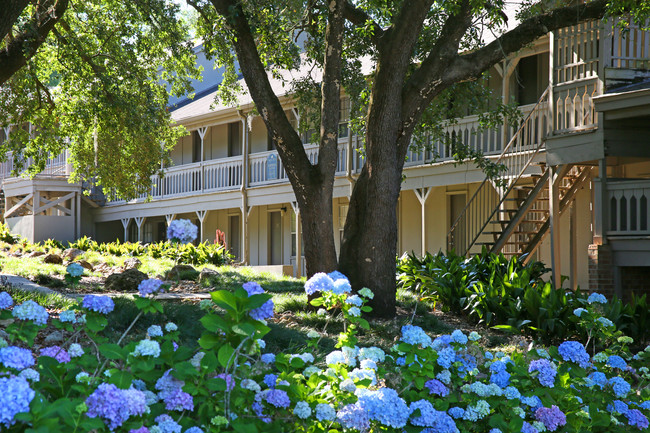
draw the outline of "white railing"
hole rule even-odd
[[[45,175],[66,175],[70,172],[68,164],[68,155],[67,150],[55,156],[48,159],[44,169],[38,174]],[[16,165],[16,161],[12,153],[8,152],[6,156],[6,160],[0,164],[0,180],[14,176],[12,173]],[[27,168],[31,166],[34,162],[33,158],[28,158],[23,165],[23,171],[21,174],[25,172]]]
[[[624,32],[617,27],[614,27],[609,40],[610,46],[605,45],[608,49],[605,54],[607,61],[604,65],[614,68],[643,69],[650,69],[650,32],[641,29],[639,25],[631,23]]]
[[[648,204],[650,200],[650,180],[632,180],[628,181],[611,181],[607,183],[609,214],[609,226],[608,235],[650,235],[650,230],[649,211]]]

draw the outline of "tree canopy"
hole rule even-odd
[[[55,156],[65,148],[69,149],[75,171],[75,179],[86,180],[106,186],[119,195],[129,197],[148,190],[149,179],[183,130],[171,125],[167,105],[170,94],[190,94],[189,79],[198,75],[187,24],[179,19],[179,5],[163,0],[139,0],[126,2],[118,0],[10,0],[0,19],[0,126],[12,128],[0,151],[13,151],[22,159],[31,157],[36,161],[32,172],[42,169],[48,156]]]

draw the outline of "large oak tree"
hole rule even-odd
[[[355,288],[370,287],[376,292],[374,312],[385,317],[395,313],[395,263],[397,239],[396,209],[406,154],[414,136],[431,116],[424,116],[437,99],[460,83],[476,80],[493,65],[551,31],[587,20],[602,18],[611,7],[606,0],[595,0],[582,4],[554,2],[558,7],[548,9],[549,2],[532,2],[520,7],[518,24],[489,43],[483,43],[482,33],[503,26],[506,17],[504,0],[421,0],[399,1],[352,0],[308,1],[289,0],[281,3],[263,0],[187,0],[198,12],[207,52],[229,67],[225,83],[236,84],[235,56],[248,89],[266,125],[276,142],[277,150],[289,177],[301,212],[307,273],[338,269],[348,276]],[[343,87],[362,113],[361,130],[365,138],[365,163],[352,191],[339,259],[335,252],[332,219],[332,195],[337,153],[340,96]],[[317,164],[310,164],[299,134],[295,131],[269,81],[274,68],[296,69],[306,62],[321,69],[318,121],[319,160]],[[361,76],[360,60],[365,56],[372,60],[374,67],[369,75]],[[302,81],[294,83],[298,100],[308,86]],[[296,45],[305,33],[307,38],[300,50]],[[233,97],[225,91],[233,87],[225,85],[221,97]],[[624,1],[617,6],[620,13],[626,6]]]

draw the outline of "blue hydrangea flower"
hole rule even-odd
[[[538,433],[540,432],[529,423],[528,422],[524,422],[521,431],[521,433]]]
[[[10,308],[13,304],[13,300],[11,296],[7,292],[3,291],[4,292],[0,292],[0,310]]]
[[[429,394],[434,394],[443,397],[447,396],[449,393],[449,389],[440,381],[436,379],[431,379],[425,382],[425,387],[429,390]]]
[[[593,362],[603,363],[601,362],[607,362],[607,361],[609,358],[607,354],[603,352],[600,352],[596,354],[592,357]]]
[[[605,374],[601,372],[591,372],[585,380],[586,384],[586,386],[591,387],[595,385],[599,386],[601,389],[605,386],[606,386],[608,382],[607,378]]]
[[[33,321],[36,325],[45,325],[49,317],[49,315],[46,309],[35,302],[31,300],[28,300],[13,308],[12,315],[21,320],[29,320]]]
[[[359,307],[363,304],[363,300],[357,295],[353,295],[349,297],[348,297],[345,302],[348,304],[350,304]]]
[[[607,365],[613,368],[624,369],[627,367],[627,364],[623,358],[617,355],[612,355],[608,357]]]
[[[315,409],[316,417],[320,422],[327,421],[333,421],[336,416],[336,411],[332,405],[323,403],[317,404]]]
[[[451,335],[447,334],[445,334],[436,338],[431,344],[431,346],[434,350],[439,351],[443,349],[443,348],[447,348],[452,341]]]
[[[257,308],[249,311],[249,316],[256,320],[264,320],[273,317],[274,313],[274,305],[273,300],[269,299],[261,306]],[[264,289],[258,284],[254,282],[248,282],[243,284],[243,288],[247,291],[249,297],[256,294],[261,294],[265,293]]]
[[[423,347],[427,347],[431,345],[432,340],[424,331],[421,327],[413,325],[403,325],[401,331],[402,335],[400,340],[408,344],[415,345],[419,345]]]
[[[454,342],[459,344],[464,345],[468,342],[468,338],[462,331],[457,329],[452,332],[451,337],[453,341]]]
[[[580,367],[584,368],[588,367],[590,358],[586,351],[584,347],[580,342],[574,341],[564,341],[558,348],[559,353],[565,361],[569,361],[577,363]]]
[[[175,242],[186,243],[194,241],[197,237],[198,233],[198,229],[197,226],[187,219],[178,219],[180,220],[175,220],[170,223],[167,229],[167,239]]]
[[[16,414],[30,411],[30,404],[36,393],[30,387],[26,379],[22,377],[0,377],[0,424],[4,424],[7,428],[15,423],[14,418]]]
[[[347,392],[353,393],[355,392],[357,388],[353,380],[349,378],[341,382],[339,386],[340,389]]]
[[[7,346],[9,347],[0,348],[0,361],[5,367],[20,370],[33,366],[35,362],[34,358],[30,350],[14,346]]]
[[[298,402],[293,410],[294,415],[298,417],[298,418],[305,419],[311,416],[312,411],[309,405],[306,401],[301,401],[299,402]]]
[[[385,358],[385,352],[380,348],[372,346],[374,347],[365,347],[360,349],[358,355],[359,360],[362,361],[365,359],[371,360],[377,363],[384,362]]]
[[[75,381],[79,383],[85,382],[85,381],[89,380],[90,377],[88,373],[82,371],[75,376]]]
[[[200,428],[195,426],[190,428],[186,430],[185,431],[184,433],[204,433],[204,431]]]
[[[151,325],[147,330],[147,334],[151,337],[159,337],[163,336],[163,332],[161,326],[157,325]]]
[[[613,400],[612,405],[608,405],[607,409],[611,412],[616,412],[622,414],[626,414],[629,409],[628,405],[624,402],[620,400]]]
[[[607,302],[607,298],[603,295],[595,292],[590,294],[587,300],[589,304],[597,303],[606,304]]]
[[[341,279],[349,281],[347,277],[342,273],[339,271],[336,270],[327,274],[332,280],[332,281],[336,282],[337,280],[341,280]]]
[[[31,368],[26,368],[20,372],[18,376],[23,378],[27,380],[34,381],[36,382],[40,380],[40,374],[35,370]]]
[[[474,341],[475,342],[479,340],[480,340],[481,337],[479,333],[475,331],[471,331],[468,338],[469,338],[470,341]]]
[[[552,405],[550,408],[544,407],[538,408],[535,412],[535,416],[537,420],[543,423],[546,428],[550,431],[555,431],[559,427],[566,425],[566,416],[556,405]]]
[[[155,418],[155,422],[157,423],[157,427],[160,429],[160,433],[181,433],[182,426],[175,421],[174,421],[172,417],[166,414],[162,414]]]
[[[364,297],[368,299],[373,299],[374,297],[374,293],[369,288],[365,287],[361,289],[358,292],[359,295]]]
[[[326,364],[331,365],[331,364],[346,363],[346,360],[344,355],[342,351],[333,351],[327,355],[326,358]]]
[[[154,340],[144,339],[139,342],[132,353],[135,356],[151,356],[157,358],[160,356],[161,350],[160,346],[158,342]]]
[[[582,314],[586,312],[587,312],[587,310],[581,307],[579,308],[574,309],[573,314],[578,317],[581,317]]]
[[[600,317],[596,320],[604,326],[607,327],[611,327],[615,326],[614,323],[610,320],[604,317]]]
[[[86,415],[90,417],[100,417],[107,423],[108,427],[112,430],[122,425],[129,417],[142,415],[147,410],[146,399],[144,393],[133,388],[126,390],[119,389],[115,385],[103,383],[90,395],[86,398],[85,403],[88,408]]]
[[[261,361],[266,364],[271,364],[275,362],[275,358],[276,358],[275,354],[271,353],[266,353],[261,355]]]
[[[649,424],[648,418],[640,411],[637,409],[632,409],[626,412],[625,415],[627,417],[629,425],[638,428],[639,430],[643,430],[648,428]]]
[[[516,387],[510,386],[509,386],[504,389],[504,395],[507,399],[511,400],[516,399],[520,399],[521,395],[519,391]]]
[[[353,404],[348,404],[339,410],[336,415],[337,420],[344,428],[356,430],[362,432],[367,431],[370,427],[370,420],[367,411],[357,403]]]
[[[321,292],[332,291],[334,285],[334,281],[326,274],[321,272],[313,275],[305,284],[305,291],[307,295],[311,295],[317,292]]]
[[[110,297],[106,296],[90,295],[86,295],[83,299],[82,306],[87,309],[93,311],[104,314],[107,314],[113,311],[114,307],[114,302]]]
[[[276,384],[277,384],[278,376],[274,374],[266,374],[263,380],[264,383],[270,388],[275,388]]]
[[[463,408],[457,407],[453,407],[449,409],[448,408],[448,413],[451,417],[455,419],[460,419],[464,417],[465,411]]]
[[[508,387],[511,375],[507,371],[507,366],[505,362],[498,360],[492,363],[489,368],[491,372],[490,383],[494,383],[502,388]]]
[[[243,379],[240,383],[241,388],[249,390],[255,392],[259,392],[261,389],[260,385],[256,382],[254,380],[250,379],[246,378],[248,379]]]
[[[540,407],[543,407],[543,404],[541,400],[538,396],[534,395],[527,397],[522,397],[521,399],[522,403],[530,407],[534,410],[535,410]]]
[[[358,403],[368,414],[369,418],[389,427],[397,428],[401,428],[405,426],[409,416],[408,407],[403,399],[399,397],[396,391],[390,388],[383,388],[373,391],[359,388],[356,392],[358,399]]]
[[[484,400],[479,400],[473,405],[468,406],[463,416],[463,419],[474,422],[487,416],[490,412],[490,406],[488,402]]]
[[[59,314],[59,320],[62,322],[76,323],[76,315],[74,310],[65,310]]]
[[[176,392],[168,396],[164,399],[165,405],[165,409],[173,411],[182,411],[186,410],[190,411],[194,410],[193,397],[189,393],[179,390],[176,391]]]
[[[66,350],[58,346],[54,345],[49,347],[43,348],[40,351],[40,356],[46,356],[51,357],[55,359],[60,363],[65,363],[70,362],[71,358]]]
[[[374,361],[369,359],[365,359],[361,361],[360,364],[361,369],[367,369],[376,370],[377,368],[377,363]]]
[[[458,430],[453,419],[445,412],[435,410],[433,406],[429,401],[423,399],[411,403],[409,410],[411,417],[416,410],[420,410],[420,415],[412,418],[410,421],[412,425],[423,427],[428,427],[435,428],[431,431],[440,432],[454,432]],[[427,429],[428,431],[432,429]]]
[[[631,388],[630,384],[620,377],[614,377],[609,380],[609,384],[611,385],[614,392],[617,397],[624,397],[630,392]]]
[[[79,263],[75,262],[67,266],[66,271],[71,277],[78,277],[84,274],[84,269]]]
[[[554,387],[554,383],[557,372],[556,366],[551,362],[545,359],[541,359],[537,360],[534,360],[530,363],[528,371],[530,373],[534,372],[538,372],[537,378],[542,386],[550,387]]]
[[[352,307],[348,310],[348,314],[353,317],[359,317],[361,314],[361,312],[359,308],[355,306],[356,307]]]
[[[376,374],[374,370],[366,369],[360,369],[356,368],[348,373],[349,378],[358,381],[367,379],[371,380],[370,386],[373,386],[377,384]]]
[[[348,280],[346,279],[339,279],[334,281],[333,285],[332,290],[333,293],[339,295],[346,293],[350,293],[352,290],[351,286]]]
[[[448,370],[444,370],[442,371],[436,375],[436,379],[440,380],[443,384],[449,385],[451,381],[451,372]]]
[[[145,297],[148,295],[154,294],[160,291],[162,286],[165,285],[163,281],[159,279],[154,278],[152,279],[146,279],[141,281],[138,286],[138,292],[141,297]]]
[[[174,332],[174,331],[178,330],[178,326],[174,323],[172,322],[168,322],[165,326],[165,331],[168,332]]]
[[[270,404],[278,408],[288,408],[291,402],[286,391],[282,390],[275,389],[271,389],[267,391],[265,395],[264,394],[264,399]]]

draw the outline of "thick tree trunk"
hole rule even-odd
[[[334,241],[332,199],[332,185],[326,186],[310,185],[305,189],[309,191],[304,204],[298,199],[300,208],[307,276],[309,277],[318,272],[331,272],[337,268],[337,261]]]
[[[339,261],[339,269],[347,276],[356,290],[367,286],[376,294],[371,304],[373,311],[372,315],[379,317],[391,317],[395,316],[397,229],[397,219],[396,208],[400,190],[402,161],[400,162],[397,141],[399,126],[399,114],[391,110],[383,110],[385,115],[376,117],[370,116],[367,132],[367,160],[353,191],[345,226]],[[388,106],[400,107],[399,103]]]

